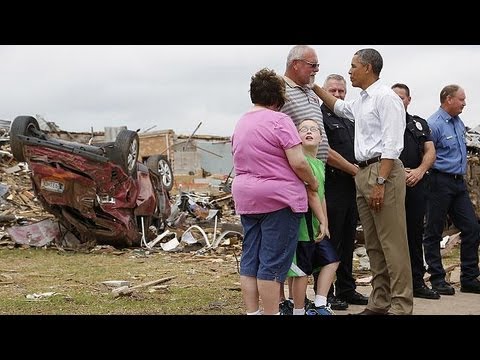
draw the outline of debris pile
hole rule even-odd
[[[29,170],[25,163],[17,163],[13,158],[8,142],[0,142],[0,153],[1,157],[0,162],[0,245],[12,245],[14,244],[7,232],[6,229],[12,226],[29,224],[52,218],[54,216],[45,211],[34,195]]]
[[[35,246],[39,247],[53,245],[67,249],[71,248],[79,250],[79,242],[69,238],[73,235],[59,225],[53,215],[44,210],[34,193],[29,169],[27,163],[19,163],[13,158],[7,136],[6,141],[0,141],[0,170],[0,245],[12,246],[16,244],[23,246]],[[174,200],[173,211],[167,223],[168,229],[162,234],[155,234],[155,240],[148,242],[143,240],[142,245],[150,250],[159,249],[176,252],[182,251],[213,250],[217,251],[219,245],[228,244],[232,237],[241,237],[241,228],[238,216],[234,215],[232,195],[222,190],[214,196],[207,194],[180,191]],[[223,229],[225,224],[221,221],[227,221],[227,230]],[[236,226],[236,233],[232,233],[231,228]],[[44,233],[49,235],[45,239],[41,239]],[[157,229],[148,229],[154,232]],[[91,248],[96,244],[91,243]]]
[[[224,246],[231,246],[234,251],[240,248],[240,241],[243,236],[239,218],[234,212],[233,198],[230,192],[232,178],[230,173],[220,184],[215,194],[184,191],[180,188],[173,200],[171,216],[167,220],[167,229],[161,234],[155,234],[153,241],[144,240],[141,246],[150,250],[160,250],[174,252],[218,253],[225,251]],[[24,163],[17,163],[12,155],[7,130],[0,125],[0,245],[29,244],[29,242],[15,241],[12,237],[13,230],[8,233],[7,229],[19,225],[29,225],[42,222],[46,220],[55,221],[53,215],[45,211],[35,196],[32,186],[28,165]],[[467,182],[471,198],[478,217],[480,217],[480,152],[478,148],[470,144],[468,157]],[[361,226],[357,230],[357,245],[363,243]],[[56,246],[72,246],[75,242],[55,241]],[[30,240],[30,246],[41,246],[33,244]],[[37,243],[45,245],[37,239]]]
[[[470,153],[468,157],[467,172],[467,185],[469,192],[470,197],[474,206],[477,217],[480,219],[480,155],[476,154]]]

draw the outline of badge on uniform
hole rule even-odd
[[[420,122],[416,122],[415,125],[418,130],[421,131],[423,130],[422,124]]]

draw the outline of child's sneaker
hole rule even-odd
[[[279,306],[280,315],[293,315],[293,311],[294,305],[290,300],[286,299],[280,303]]]
[[[313,307],[306,311],[306,315],[335,315],[335,313],[333,312],[329,306],[321,305],[323,306],[317,307]]]
[[[306,312],[307,311],[310,309],[315,308],[315,306],[314,302],[307,298],[306,297],[304,301],[305,305],[304,307]]]

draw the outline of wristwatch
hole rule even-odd
[[[384,185],[386,180],[385,178],[381,177],[377,177],[376,180],[376,184],[380,185]]]

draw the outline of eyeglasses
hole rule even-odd
[[[319,63],[314,63],[307,61],[303,59],[297,59],[304,62],[311,66],[313,68],[319,68]]]
[[[302,127],[298,130],[300,134],[301,133],[305,133],[309,131],[313,133],[315,132],[319,132],[320,130],[319,128],[314,126],[310,127],[308,127],[304,126],[306,127]]]

